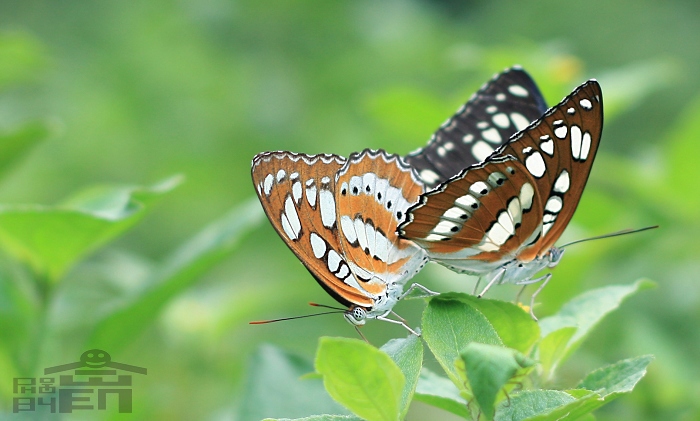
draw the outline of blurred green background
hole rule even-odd
[[[692,0],[660,1],[403,1],[99,1],[3,0],[0,4],[0,131],[8,145],[1,160],[0,235],[5,251],[0,260],[0,410],[11,420],[12,377],[76,360],[91,345],[108,350],[113,360],[149,368],[148,376],[135,378],[133,419],[175,419],[246,420],[239,410],[245,398],[249,362],[260,345],[268,342],[310,361],[320,335],[357,336],[340,315],[259,326],[248,325],[248,321],[310,313],[307,302],[333,303],[263,219],[250,181],[249,164],[255,153],[268,150],[347,154],[369,146],[403,154],[423,145],[433,131],[494,73],[518,63],[531,73],[551,106],[588,78],[598,78],[605,94],[606,120],[602,144],[581,204],[562,240],[578,239],[630,227],[660,224],[659,230],[571,247],[541,296],[537,314],[549,315],[570,298],[590,288],[648,277],[658,282],[658,288],[634,298],[596,330],[594,336],[567,365],[560,385],[571,386],[593,367],[649,352],[658,357],[635,392],[596,413],[599,420],[700,420],[700,195],[696,184],[700,177],[700,3]],[[23,202],[52,205],[94,185],[151,185],[176,174],[185,175],[181,185],[176,178],[152,189],[118,190],[150,211],[96,236],[58,268],[31,257],[7,232],[40,225],[24,218]],[[436,291],[471,291],[473,280],[432,264],[414,279]],[[374,322],[362,330],[375,345],[406,334],[400,327]],[[418,403],[409,411],[408,420],[452,418]],[[396,311],[417,326],[422,303],[405,302]],[[76,240],[69,230],[47,244],[55,251]],[[81,419],[121,418],[93,411],[76,414]],[[517,289],[503,286],[491,296],[511,299]],[[122,217],[139,207],[125,198]],[[194,255],[202,258],[186,268],[181,265]],[[80,195],[83,205],[101,194]],[[155,208],[144,197],[159,196]],[[269,399],[283,399],[275,389]]]

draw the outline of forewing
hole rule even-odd
[[[252,177],[259,199],[268,218],[279,235],[324,289],[339,302],[345,305],[355,304],[366,307],[372,306],[372,300],[360,291],[351,286],[352,282],[346,281],[350,273],[339,242],[334,195],[336,188],[335,175],[345,162],[344,158],[334,155],[310,155],[287,152],[267,152],[259,154],[254,158],[252,166]]]
[[[514,67],[496,75],[471,97],[469,101],[463,106],[435,132],[425,147],[406,156],[406,161],[417,170],[422,180],[431,188],[457,174],[468,166],[481,162],[513,135],[541,116],[547,109],[546,103],[532,78],[521,67]]]
[[[542,118],[520,133],[494,154],[503,156],[510,155],[518,158],[535,180],[544,211],[543,218],[542,236],[536,243],[522,254],[521,259],[527,261],[547,251],[561,235],[575,212],[588,178],[600,142],[603,124],[603,105],[600,85],[594,80],[590,80],[577,88],[558,105],[550,109]]]
[[[424,190],[424,186],[415,173],[398,155],[390,155],[383,151],[364,150],[349,157],[345,166],[338,172],[337,183],[338,221],[340,228],[340,243],[344,253],[361,283],[362,288],[376,295],[384,291],[387,284],[396,283],[403,284],[426,264],[427,257],[424,251],[411,242],[398,237],[397,230],[398,223],[404,218],[409,206],[415,203]]]
[[[471,167],[434,190],[422,195],[418,203],[409,209],[408,218],[399,228],[401,236],[415,241],[427,250],[431,258],[452,269],[478,274],[488,272],[513,258],[523,246],[537,241],[541,227],[542,209],[538,198],[534,178],[514,157],[496,157],[486,162]]]

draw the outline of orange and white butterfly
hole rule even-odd
[[[523,285],[543,281],[531,299],[545,286],[551,275],[532,279],[541,269],[558,265],[564,250],[554,246],[574,214],[584,189],[600,142],[603,124],[603,106],[601,88],[595,80],[590,80],[577,88],[558,105],[550,109],[538,120],[516,134],[481,163],[472,166],[421,196],[418,203],[410,208],[406,219],[399,227],[400,237],[412,240],[427,250],[431,259],[455,271],[476,275],[487,280],[488,284],[480,296],[493,284],[512,283]]]
[[[404,294],[404,286],[428,261],[426,252],[409,240],[400,239],[396,233],[399,222],[403,220],[408,209],[424,191],[424,186],[413,169],[403,162],[402,158],[382,151],[366,150],[352,154],[348,159],[332,154],[309,155],[283,151],[262,153],[255,156],[252,165],[252,179],[265,212],[276,231],[318,282],[333,298],[348,308],[344,317],[355,326],[363,325],[367,319],[378,319],[402,325],[415,334],[403,320],[388,319],[396,302],[416,287],[428,294],[432,293],[416,283]]]

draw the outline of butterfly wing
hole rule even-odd
[[[513,157],[496,157],[488,161],[474,166],[422,196],[417,204],[409,209],[408,219],[398,228],[401,236],[412,240],[426,249],[432,259],[454,270],[476,274],[489,272],[515,256],[523,244],[528,244],[535,240],[540,229],[542,209],[535,188],[535,181],[526,169]]]
[[[338,219],[340,227],[340,243],[353,272],[361,282],[361,288],[377,296],[381,295],[389,285],[396,283],[402,285],[416,273],[427,261],[427,255],[422,249],[411,242],[400,238],[396,232],[398,224],[404,217],[410,205],[416,202],[424,188],[414,171],[397,155],[390,155],[383,151],[364,150],[349,157],[347,163],[338,173],[337,179],[338,199]]]
[[[347,306],[356,305],[370,308],[373,302],[371,298],[352,286],[353,282],[349,279],[352,275],[346,262],[339,242],[335,198],[335,174],[345,163],[345,159],[335,155],[310,155],[287,152],[267,152],[259,154],[254,158],[252,166],[252,177],[259,199],[268,218],[279,235],[324,289],[340,303]]]
[[[515,156],[535,179],[544,211],[541,237],[536,243],[523,252],[520,259],[528,261],[545,252],[558,240],[570,221],[577,207],[589,176],[602,134],[603,122],[603,112],[602,91],[597,81],[591,80],[579,86],[557,106],[552,108],[539,120],[533,123],[528,129],[521,132],[499,150],[495,154]]]
[[[582,85],[555,107],[546,112],[544,116],[516,135],[483,163],[467,169],[432,191],[422,195],[418,203],[409,209],[407,220],[398,227],[401,236],[419,243],[427,250],[433,259],[453,269],[477,274],[488,272],[514,258],[527,262],[544,253],[559,237],[573,215],[585,186],[601,136],[603,111],[600,87],[594,80]]]
[[[468,102],[463,106],[435,132],[425,147],[406,156],[406,161],[415,168],[426,185],[431,188],[457,174],[466,167],[481,162],[513,135],[541,116],[547,109],[546,103],[532,78],[521,67],[513,67],[497,75],[472,96]]]

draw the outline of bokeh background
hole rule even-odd
[[[4,173],[0,185],[0,202],[54,204],[90,186],[101,184],[150,185],[178,173],[185,181],[163,197],[136,226],[82,256],[43,293],[34,286],[39,275],[12,252],[2,255],[0,283],[0,410],[11,420],[11,376],[75,360],[91,345],[103,346],[114,360],[149,368],[148,376],[135,379],[133,419],[247,420],[246,395],[261,344],[272,344],[310,362],[320,335],[357,336],[340,315],[258,326],[247,321],[311,313],[308,301],[333,304],[260,215],[248,169],[255,153],[268,150],[347,154],[369,146],[403,154],[423,145],[433,131],[484,82],[501,69],[520,63],[533,76],[552,105],[589,77],[600,80],[607,112],[602,144],[581,204],[563,239],[569,240],[658,223],[659,230],[571,247],[542,295],[538,315],[553,314],[562,303],[587,289],[649,277],[659,285],[631,299],[602,325],[565,368],[560,386],[573,386],[588,370],[623,358],[652,353],[658,357],[635,392],[597,412],[598,420],[700,420],[700,195],[697,188],[700,177],[700,3],[694,0],[546,1],[319,1],[151,0],[147,1],[3,0],[0,4],[0,129],[7,134],[38,121],[50,133]],[[172,255],[206,226],[227,216],[230,224],[238,217],[247,232],[188,277],[159,289],[153,275],[178,256]],[[415,280],[437,291],[471,291],[473,280],[430,265]],[[362,331],[375,344],[406,334],[400,327],[371,322]],[[451,419],[449,415],[415,403],[407,419]],[[419,323],[421,302],[401,303],[396,309],[415,326]],[[141,306],[104,329],[106,319],[149,294]],[[120,416],[91,411],[70,419],[108,419]],[[512,299],[517,289],[503,286],[491,296]],[[268,391],[270,400],[283,399],[284,386]]]

